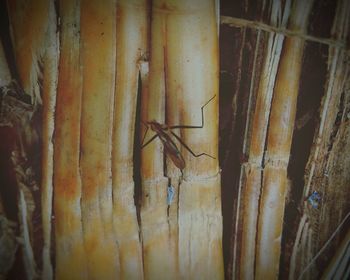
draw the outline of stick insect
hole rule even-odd
[[[201,108],[201,114],[202,118],[201,125],[177,125],[169,126],[165,124],[161,124],[156,121],[141,122],[146,126],[146,131],[143,138],[142,143],[144,142],[147,133],[149,128],[156,133],[147,142],[141,145],[141,149],[145,147],[158,137],[161,141],[164,147],[164,152],[181,171],[185,168],[185,161],[175,142],[173,141],[172,137],[178,140],[180,144],[194,156],[194,157],[207,156],[213,159],[215,159],[214,157],[206,153],[195,154],[183,140],[176,134],[170,130],[179,128],[183,129],[202,128],[204,127],[204,115],[203,111],[204,107],[214,99],[216,95],[215,95],[207,101]]]

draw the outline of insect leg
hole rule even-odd
[[[188,150],[194,157],[199,157],[204,155],[209,157],[213,159],[214,159],[216,158],[206,153],[195,154],[188,146],[189,145],[186,145],[180,137],[173,132],[170,133],[180,142],[182,146]]]
[[[141,149],[148,145],[150,143],[160,135],[156,134],[153,136],[152,137],[152,138],[148,140],[145,144],[142,144]]]
[[[188,128],[203,128],[204,124],[204,115],[203,110],[205,106],[213,100],[216,96],[215,94],[214,96],[207,101],[201,108],[201,117],[202,115],[201,125],[196,126],[194,125],[179,125],[169,126],[170,129],[181,128],[187,129]]]
[[[146,137],[146,135],[149,129],[149,127],[146,123],[141,120],[141,122],[146,128],[146,130],[142,139],[141,146],[143,146],[144,141]]]

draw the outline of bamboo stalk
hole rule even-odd
[[[254,279],[255,270],[254,266],[255,262],[256,245],[259,202],[261,193],[263,162],[264,151],[266,143],[266,138],[269,119],[274,86],[284,38],[283,36],[274,34],[269,34],[268,38],[266,55],[262,72],[259,83],[251,126],[251,138],[248,142],[249,147],[248,152],[248,163],[242,166],[241,174],[243,174],[240,183],[242,205],[240,210],[242,222],[242,237],[239,244],[240,250],[239,262],[237,262],[239,277],[243,279]],[[288,18],[290,9],[287,4],[283,12],[275,7],[271,9],[276,13],[282,13],[284,18]],[[271,18],[272,24],[277,25],[275,21],[276,15],[272,13]],[[276,1],[272,5],[279,5]],[[247,131],[249,127],[246,127],[246,135],[248,135]]]
[[[53,275],[51,261],[51,226],[52,208],[53,186],[53,144],[52,140],[54,131],[54,116],[56,101],[57,82],[58,72],[58,58],[59,54],[58,45],[58,39],[56,35],[57,23],[54,4],[53,2],[49,2],[48,13],[49,15],[48,28],[46,36],[46,47],[43,59],[43,106],[42,149],[42,169],[41,192],[41,208],[42,216],[43,242],[44,242],[42,255],[43,261],[43,268],[42,277],[45,279],[52,279]]]
[[[144,250],[145,278],[167,277],[167,279],[207,277],[211,279],[221,279],[223,275],[221,248],[220,180],[217,161],[210,158],[194,158],[178,145],[185,158],[186,166],[183,173],[186,181],[182,181],[178,170],[169,159],[163,167],[162,145],[156,140],[142,150],[142,169],[143,199],[141,216]],[[152,44],[148,88],[144,91],[142,101],[142,121],[154,120],[171,125],[179,125],[183,124],[196,125],[201,123],[201,106],[216,94],[216,98],[205,108],[205,128],[186,133],[173,130],[191,147],[195,147],[195,153],[205,152],[217,158],[217,141],[218,63],[215,1],[205,1],[190,3],[183,1],[153,1],[152,5],[151,46]],[[170,206],[166,206],[166,191],[168,183],[174,187],[176,192],[175,198]],[[191,114],[194,103],[197,110]],[[164,172],[168,178],[164,177]]]
[[[113,188],[113,202],[114,224],[118,243],[121,279],[143,279],[142,254],[141,243],[139,237],[139,228],[137,220],[134,198],[134,188],[133,175],[134,171],[133,158],[135,123],[138,87],[138,82],[140,67],[140,60],[143,54],[147,53],[147,33],[148,29],[146,1],[142,0],[122,0],[117,2],[117,28],[116,32],[117,36],[117,57],[116,94],[113,137],[112,172]]]
[[[304,43],[304,40],[299,38],[286,38],[284,43],[275,86],[268,131],[267,148],[265,159],[265,167],[263,173],[263,185],[259,210],[256,261],[256,277],[259,279],[273,279],[278,278],[281,241],[286,190],[287,176],[287,169],[290,153],[296,108],[302,59]],[[290,29],[305,31],[308,17],[312,6],[312,1],[296,1],[294,4],[289,24]]]
[[[223,264],[221,242],[222,228],[219,169],[217,160],[218,156],[218,55],[217,5],[215,1],[166,1],[162,8],[164,12],[167,12],[166,33],[166,106],[168,124],[200,125],[201,121],[200,107],[214,96],[216,96],[204,109],[204,124],[202,129],[182,129],[176,132],[194,153],[198,154],[203,152],[215,157],[215,159],[204,156],[196,158],[180,145],[186,164],[183,174],[183,181],[180,176],[178,188],[178,242],[179,274],[182,279],[223,279]],[[168,163],[167,174],[176,185],[176,174]]]
[[[118,252],[113,224],[113,211],[111,169],[112,135],[113,106],[114,102],[116,45],[116,2],[113,0],[100,2],[84,0],[81,3],[81,52],[83,80],[82,110],[81,121],[80,164],[82,188],[82,198],[81,203],[84,241],[88,264],[88,277],[94,279],[114,279],[119,277],[119,267]]]
[[[55,223],[55,240],[56,244],[55,249],[56,262],[55,279],[87,279],[87,268],[86,253],[84,247],[83,238],[81,208],[80,202],[81,198],[80,157],[80,147],[82,83],[80,53],[80,0],[72,1],[68,0],[60,2],[60,9],[59,11],[61,20],[60,45],[59,76],[58,81],[56,115],[55,120],[54,171],[54,201]]]

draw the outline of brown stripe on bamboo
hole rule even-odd
[[[83,79],[80,154],[80,165],[82,188],[82,198],[81,203],[84,240],[88,265],[88,276],[95,279],[115,279],[119,277],[119,264],[117,244],[113,224],[112,178],[111,169],[113,105],[114,103],[115,81],[116,37],[116,0],[110,0],[101,2],[95,1],[81,0],[81,46],[81,56]]]
[[[83,240],[81,208],[80,204],[81,198],[80,157],[80,139],[82,84],[80,53],[80,1],[64,0],[60,2],[59,11],[61,23],[60,32],[60,50],[59,69],[56,112],[55,116],[54,159],[54,201],[55,223],[55,257],[56,261],[55,276],[56,279],[80,279],[87,278],[87,263]]]

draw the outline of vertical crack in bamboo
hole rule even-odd
[[[87,278],[87,262],[83,239],[81,208],[80,202],[81,198],[80,153],[81,108],[82,92],[82,76],[80,56],[80,1],[62,0],[59,7],[60,21],[60,48],[59,71],[57,91],[57,100],[55,120],[54,157],[54,201],[55,223],[55,279],[83,279]]]
[[[247,119],[246,134],[247,136],[248,125],[252,125],[251,139],[249,145],[248,163],[243,165],[241,169],[240,189],[242,189],[242,210],[242,216],[242,238],[240,241],[240,248],[241,252],[238,263],[235,263],[238,267],[240,277],[250,279],[254,278],[257,231],[259,201],[260,197],[263,177],[262,178],[263,159],[266,142],[268,125],[273,92],[276,77],[281,53],[284,36],[277,34],[269,34],[268,39],[266,55],[262,72],[259,83],[254,112],[251,124],[249,124]],[[277,26],[277,14],[281,8],[273,6],[272,9],[271,22]],[[284,18],[289,17],[289,10],[287,6],[283,12]],[[275,6],[279,3],[273,2]],[[287,24],[284,19],[283,24]]]
[[[137,220],[136,207],[134,203],[134,187],[133,175],[134,169],[133,162],[135,123],[139,73],[142,61],[142,57],[147,51],[147,33],[148,29],[146,0],[122,0],[117,2],[117,27],[116,32],[117,36],[116,81],[116,93],[114,105],[114,117],[112,163],[113,201],[114,225],[118,244],[120,268],[120,279],[143,279],[142,254],[141,242],[139,238],[139,226]]]
[[[53,279],[53,274],[51,260],[51,225],[52,209],[53,187],[53,142],[52,142],[55,124],[54,119],[56,100],[58,69],[59,45],[58,36],[56,35],[57,25],[57,21],[54,6],[52,2],[49,2],[48,13],[48,27],[46,37],[46,45],[45,54],[43,60],[43,129],[42,163],[41,202],[42,200],[41,206],[43,234],[43,250],[42,254],[43,262],[43,268],[42,277],[45,279]]]
[[[141,216],[141,225],[143,245],[143,253],[144,275],[145,279],[157,279],[162,278],[173,279],[177,279],[177,275],[176,256],[170,245],[169,231],[167,219],[167,214],[166,193],[168,181],[164,176],[164,171],[163,148],[158,138],[146,146],[141,151],[141,169],[142,191]],[[159,7],[165,1],[160,0],[158,1],[152,1],[150,31],[150,54],[149,69],[147,74],[147,61],[141,64],[141,73],[143,78],[142,85],[141,108],[141,121],[145,122],[154,120],[163,124],[165,121],[165,94],[164,51],[166,44],[166,16]],[[149,129],[143,143],[146,143],[155,133]],[[141,127],[141,140],[145,134],[146,130],[144,124]]]

